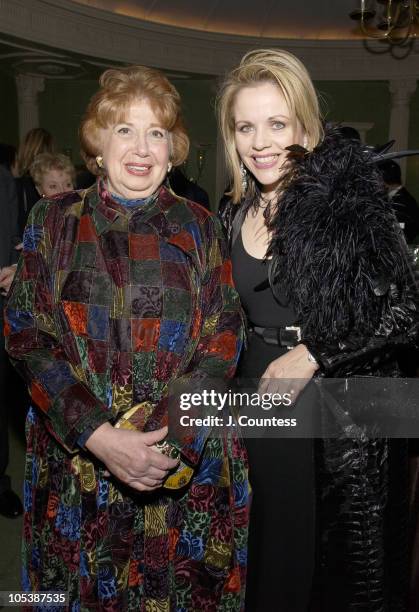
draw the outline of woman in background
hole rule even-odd
[[[269,390],[274,379],[310,379],[314,376],[347,377],[352,375],[397,376],[395,348],[417,339],[418,317],[408,284],[409,274],[406,249],[380,177],[359,143],[344,138],[337,129],[322,126],[316,92],[305,67],[295,56],[285,51],[270,49],[249,52],[226,78],[219,99],[220,122],[232,184],[230,199],[220,211],[230,241],[234,280],[249,319],[249,343],[241,359],[239,373],[246,378],[261,377],[261,388]],[[253,496],[250,525],[246,611],[274,610],[288,612],[369,610],[405,610],[408,570],[407,525],[407,455],[402,441],[351,439],[343,433],[343,439],[282,439],[246,439]],[[313,423],[320,417],[306,392],[304,404],[294,406],[301,424]]]
[[[75,183],[76,171],[71,161],[65,154],[42,153],[36,156],[30,167],[29,171],[40,197],[51,197],[59,193],[63,193],[74,189]]]
[[[41,197],[52,197],[56,195],[74,189],[75,169],[70,159],[66,156],[61,154],[42,153],[37,155],[30,167],[30,176],[36,188],[38,195],[38,199]],[[16,264],[2,268],[0,275],[0,288],[6,295],[9,290],[16,271]],[[23,245],[21,242],[14,248],[21,251]]]
[[[32,206],[39,200],[39,194],[29,173],[30,167],[38,154],[43,153],[52,153],[54,150],[53,137],[48,131],[42,128],[34,128],[28,131],[18,150],[18,177],[16,180],[16,185],[18,196],[19,213],[18,218],[19,231],[22,235]]]

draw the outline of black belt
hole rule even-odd
[[[266,327],[262,327],[250,325],[248,331],[253,332],[264,340],[268,344],[280,346],[290,349],[296,346],[301,341],[301,328],[297,326],[288,326],[276,328]]]

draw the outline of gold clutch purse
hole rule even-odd
[[[146,401],[134,406],[123,414],[119,420],[115,423],[115,427],[119,428],[139,431],[143,431],[146,423],[155,408],[151,402]],[[187,485],[191,480],[193,473],[193,469],[181,460],[175,472],[169,475],[164,482],[162,486],[167,489],[179,489]],[[178,458],[180,453],[176,448],[166,441],[163,441],[155,445],[158,450],[164,454],[172,458]]]

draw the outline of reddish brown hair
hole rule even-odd
[[[174,166],[182,164],[187,157],[189,150],[189,139],[186,132],[181,114],[181,104],[180,97],[176,89],[160,71],[143,66],[131,66],[124,68],[107,70],[100,77],[100,89],[91,99],[80,127],[80,138],[82,149],[86,155],[95,157],[100,154],[100,130],[124,121],[129,107],[134,101],[145,99],[149,101],[155,113],[161,122],[163,127],[169,132],[171,141],[171,151],[170,158]]]

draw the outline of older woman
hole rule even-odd
[[[93,188],[38,203],[31,216],[24,236],[24,250],[7,308],[8,351],[30,387],[35,406],[28,416],[28,448],[26,473],[23,589],[30,591],[69,591],[71,610],[240,610],[242,606],[246,540],[247,484],[243,449],[235,437],[208,438],[208,430],[200,428],[185,438],[168,429],[167,387],[175,381],[188,380],[191,386],[204,376],[226,377],[233,374],[241,342],[241,316],[218,221],[200,206],[175,196],[164,184],[169,169],[185,160],[189,143],[181,120],[179,95],[160,72],[141,66],[105,71],[99,92],[92,98],[81,126],[81,139],[87,155],[95,155],[104,175]]]
[[[29,171],[38,192],[41,197],[49,197],[74,189],[76,173],[75,169],[70,159],[64,154],[42,153],[37,155],[30,167]]]
[[[418,326],[418,311],[410,293],[405,245],[378,173],[359,143],[343,138],[338,129],[322,128],[316,93],[306,69],[294,55],[280,50],[261,50],[248,53],[227,77],[219,99],[220,119],[232,181],[230,199],[221,212],[232,247],[233,276],[249,320],[249,341],[240,365],[241,376],[262,378],[263,390],[274,388],[276,379],[309,379],[315,376],[346,377],[354,374],[374,376],[398,375],[394,349],[410,343]],[[250,479],[254,493],[250,525],[248,575],[246,609],[289,611],[405,610],[407,575],[406,517],[407,513],[406,454],[402,441],[370,440],[364,435],[353,442],[343,429],[342,440],[327,440],[314,444],[305,431],[306,439],[247,440]],[[310,403],[315,394],[306,389],[305,400],[294,407],[303,427],[318,416]]]

